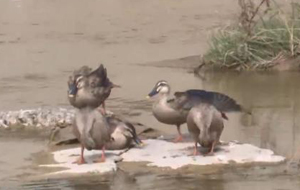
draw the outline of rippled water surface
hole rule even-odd
[[[234,98],[252,112],[252,116],[240,114],[230,114],[222,137],[224,141],[235,140],[251,143],[263,148],[268,148],[295,161],[300,158],[300,128],[299,124],[300,108],[300,92],[299,88],[300,74],[296,72],[284,73],[236,73],[232,72],[220,73],[206,73],[200,78],[188,72],[190,68],[198,64],[198,57],[189,57],[203,52],[207,46],[206,41],[211,31],[218,26],[228,24],[237,14],[236,0],[209,1],[188,0],[184,1],[164,0],[141,1],[133,0],[93,0],[89,1],[71,0],[0,0],[0,110],[13,110],[42,107],[69,107],[66,95],[66,81],[71,71],[82,65],[98,66],[100,62],[106,65],[111,80],[123,87],[114,90],[106,105],[113,111],[122,114],[131,119],[171,134],[176,134],[175,128],[156,122],[151,113],[151,102],[145,100],[145,96],[159,79],[166,79],[175,91],[196,88],[223,92]],[[69,190],[82,189],[181,189],[243,189],[300,189],[300,177],[297,162],[282,164],[278,166],[248,166],[244,167],[230,166],[213,170],[202,169],[201,172],[188,171],[160,173],[136,169],[130,172],[124,169],[107,176],[96,176],[52,179],[36,178],[44,172],[37,167],[37,163],[44,163],[49,159],[46,154],[47,150],[47,131],[41,134],[30,131],[0,131],[0,189],[65,189]],[[188,57],[184,59],[177,58]]]

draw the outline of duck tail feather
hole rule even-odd
[[[136,144],[141,144],[142,142],[139,138],[138,136],[135,128],[134,125],[129,122],[125,122],[125,124],[128,128],[128,130],[131,134],[133,138],[133,140],[134,140]]]

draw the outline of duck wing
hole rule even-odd
[[[168,106],[173,109],[177,110],[184,109],[189,109],[185,107],[188,106],[183,104],[189,104],[189,102],[180,100],[176,98],[169,98],[167,101]]]
[[[202,90],[193,89],[183,92],[176,92],[174,93],[175,97],[176,106],[182,109],[189,110],[194,106],[201,103],[207,103],[213,105],[218,110],[221,112],[236,112],[243,111],[243,110],[242,106],[237,103],[234,99],[224,94],[217,92],[208,91]]]
[[[121,121],[120,119],[115,117],[116,116],[105,116],[106,119],[109,126],[109,131],[111,135],[115,130]]]
[[[107,86],[110,82],[107,76],[107,69],[102,65],[104,64],[100,64],[100,66],[89,74],[88,76],[89,78],[93,78],[97,79],[97,82],[96,86]]]
[[[74,76],[85,76],[89,75],[92,71],[92,68],[91,68],[87,66],[83,66],[78,69],[79,70],[74,70],[73,75]]]

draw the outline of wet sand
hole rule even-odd
[[[1,15],[0,20],[0,59],[1,71],[0,93],[1,109],[18,109],[26,107],[68,105],[66,98],[66,80],[71,71],[80,66],[87,65],[95,67],[102,63],[106,64],[111,79],[125,87],[117,93],[113,93],[112,98],[122,98],[143,99],[146,92],[141,90],[133,90],[133,86],[140,89],[146,86],[147,91],[158,78],[165,78],[163,73],[144,76],[148,72],[147,68],[136,67],[131,64],[137,64],[202,54],[207,46],[207,39],[212,29],[230,22],[236,14],[234,0],[204,2],[193,0],[183,1],[163,0],[146,1],[128,0],[114,0],[110,1],[94,0],[87,2],[79,0],[64,0],[60,1],[36,0],[23,1],[19,0],[2,0],[0,4]],[[133,82],[138,79],[140,83]]]

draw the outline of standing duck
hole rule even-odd
[[[189,112],[187,118],[187,124],[189,133],[191,134],[195,144],[194,153],[192,154],[196,155],[200,154],[199,153],[197,145],[199,143],[202,147],[209,148],[211,150],[207,153],[211,156],[214,152],[214,148],[219,142],[220,137],[224,127],[222,114],[213,105],[206,103],[202,103],[193,107]]]
[[[76,111],[75,117],[73,125],[73,131],[76,137],[79,141],[81,145],[81,155],[78,161],[77,162],[78,164],[82,164],[86,163],[84,157],[84,149],[90,150],[95,149],[103,150],[102,151],[101,159],[96,161],[99,162],[104,162],[105,160],[105,144],[109,142],[111,140],[110,135],[110,131],[108,123],[105,117],[95,108],[93,108],[88,106],[77,110]]]
[[[212,92],[203,90],[199,90],[195,89],[182,92],[175,92],[174,98],[170,98],[171,89],[169,84],[164,80],[160,80],[162,81],[158,81],[152,90],[147,96],[156,98],[152,108],[153,116],[159,121],[166,124],[173,125],[177,125],[178,137],[174,140],[175,142],[182,141],[182,135],[180,130],[180,126],[185,123],[188,114],[192,107],[201,103],[208,103],[212,105],[219,111],[223,119],[228,119],[225,112],[238,111],[243,111],[242,107],[234,100],[226,95],[216,92]]]
[[[86,66],[81,67],[79,70],[74,71],[73,75],[69,78],[68,85],[69,89],[68,94],[68,98],[71,105],[79,109],[88,106],[96,108],[102,105],[105,114],[105,100],[109,97],[112,88],[121,86],[116,85],[111,82],[107,76],[107,71],[102,64],[95,70],[93,72],[92,69]]]
[[[186,122],[186,114],[182,113],[181,111],[177,109],[177,105],[174,99],[170,99],[170,93],[171,89],[167,82],[162,80],[163,81],[158,81],[152,91],[148,94],[148,98],[152,97],[156,98],[152,108],[152,111],[155,118],[160,122],[171,125],[176,125],[178,133],[178,137],[173,141],[177,142],[182,141],[182,136],[180,128],[180,126]]]

